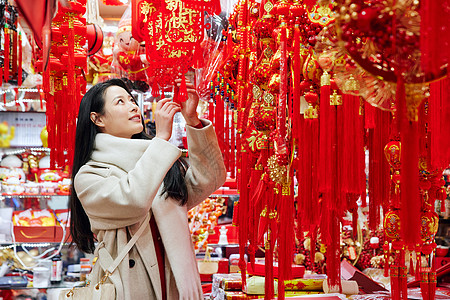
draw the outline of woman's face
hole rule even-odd
[[[143,127],[141,119],[141,113],[132,96],[128,94],[126,90],[118,86],[111,86],[106,89],[104,96],[104,114],[102,115],[91,111],[91,119],[99,128],[102,133],[106,133],[117,137],[126,138],[130,138],[134,135],[143,131]]]

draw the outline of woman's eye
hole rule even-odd
[[[120,98],[117,102],[118,104],[123,103],[125,102],[121,99]]]

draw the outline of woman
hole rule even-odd
[[[140,110],[124,82],[118,78],[94,85],[82,98],[78,116],[72,178],[74,183],[70,201],[71,217],[71,232],[73,240],[82,251],[89,253],[94,252],[96,240],[103,245],[114,259],[151,211],[151,221],[132,249],[109,279],[115,285],[117,299],[202,299],[201,285],[187,221],[187,210],[198,204],[224,183],[226,172],[211,121],[199,119],[196,112],[198,97],[192,84],[187,84],[189,97],[182,105],[164,99],[159,101],[155,112],[156,136],[149,141],[146,137]],[[168,142],[171,135],[173,118],[176,112],[181,112],[186,121],[186,127],[190,166],[185,170],[180,160],[181,150]],[[104,273],[99,263],[95,263],[90,279],[94,284],[101,279]]]

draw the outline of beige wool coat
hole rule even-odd
[[[188,226],[187,211],[205,199],[225,182],[226,171],[213,127],[209,120],[201,120],[205,128],[197,129],[186,125],[190,165],[185,176],[188,192],[188,202],[186,206],[180,206],[172,199],[161,196],[162,183],[166,173],[182,153],[178,148],[166,141],[158,138],[151,140],[123,139],[102,133],[97,134],[93,153],[90,161],[79,170],[74,181],[74,188],[90,220],[92,230],[97,237],[114,259],[143,221],[150,210],[155,218],[165,249],[165,264],[166,286],[168,299],[186,299],[191,300],[202,299],[202,290],[193,247]],[[128,300],[161,299],[162,295],[158,264],[150,227],[147,223],[145,230],[132,249],[109,279],[115,285],[117,300]],[[91,282],[96,283],[105,273],[97,262],[91,273]]]

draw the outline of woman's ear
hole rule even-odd
[[[97,126],[101,128],[105,126],[100,115],[99,114],[95,112],[91,112],[90,114],[90,118],[93,123]]]

